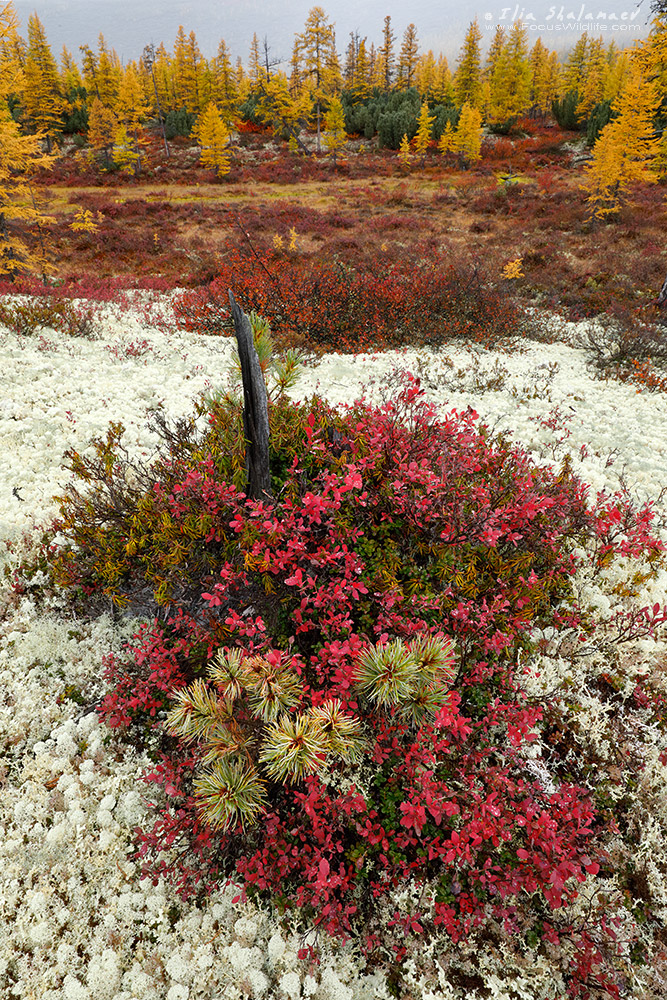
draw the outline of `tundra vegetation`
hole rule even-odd
[[[316,962],[321,937],[353,940],[368,970],[381,969],[396,997],[408,997],[407,969],[455,995],[492,996],[461,949],[494,955],[505,988],[534,969],[563,997],[664,996],[667,929],[665,659],[645,653],[667,621],[667,608],[640,597],[665,575],[665,525],[653,505],[634,500],[629,489],[593,492],[575,474],[570,460],[537,464],[513,441],[481,424],[472,408],[442,414],[426,397],[427,370],[404,375],[381,404],[362,399],[341,410],[318,395],[296,402],[290,394],[299,367],[314,355],[416,346],[443,351],[454,342],[515,351],[529,339],[555,337],[547,310],[571,319],[595,318],[586,343],[595,372],[659,394],[667,389],[665,336],[654,300],[664,278],[664,117],[667,23],[657,18],[647,42],[622,50],[584,35],[563,63],[519,27],[497,32],[484,61],[477,24],[469,26],[457,66],[419,48],[415,25],[407,27],[399,49],[388,17],[378,47],[353,35],[341,64],[328,16],[315,6],[295,41],[290,73],[281,72],[254,39],[248,65],[234,64],[223,40],[214,59],[203,59],[194,36],[181,29],[171,54],[162,44],[123,66],[104,41],[56,64],[36,14],[23,40],[9,4],[0,10],[0,324],[23,339],[53,328],[71,336],[95,336],[95,303],[121,302],[132,291],[171,293],[171,322],[200,335],[231,336],[230,288],[248,314],[267,391],[270,486],[260,498],[247,491],[243,407],[233,381],[198,398],[191,416],[175,421],[157,409],[158,452],[143,461],[129,457],[118,420],[88,448],[69,449],[59,516],[11,576],[14,595],[58,593],[72,615],[90,619],[106,607],[145,618],[123,651],[105,657],[107,691],[97,710],[114,737],[150,753],[154,816],[136,835],[136,861],[198,905],[229,881],[305,935],[301,958]],[[609,612],[596,613],[583,592],[603,593]],[[562,413],[544,417],[564,433]]]

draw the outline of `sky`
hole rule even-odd
[[[95,48],[100,31],[124,62],[139,57],[146,44],[164,42],[169,51],[181,23],[187,32],[194,30],[204,57],[214,56],[220,39],[224,38],[234,58],[241,56],[245,63],[254,31],[261,42],[266,35],[273,58],[289,60],[295,33],[302,30],[313,0],[286,0],[269,6],[264,0],[70,0],[15,0],[15,7],[21,21],[21,33],[25,36],[28,17],[35,11],[45,27],[54,56],[66,45],[76,57],[82,43]],[[379,45],[385,16],[390,14],[398,46],[408,22],[415,23],[421,51],[443,52],[451,62],[456,60],[468,25],[477,16],[487,44],[497,24],[508,26],[515,20],[522,19],[528,29],[530,44],[539,36],[547,47],[560,50],[570,49],[587,29],[596,37],[613,39],[620,47],[648,34],[649,0],[604,0],[518,0],[475,0],[466,3],[459,0],[418,0],[407,5],[396,0],[367,0],[362,4],[348,0],[332,0],[321,4],[336,28],[338,49],[343,55],[352,31]]]

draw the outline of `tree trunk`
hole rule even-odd
[[[166,134],[165,119],[162,110],[153,69],[151,65],[151,74],[158,111],[158,115],[162,134],[166,157],[170,159],[170,150]]]
[[[667,277],[662,286],[655,304],[660,308],[664,308],[667,302]]]
[[[248,494],[252,499],[271,500],[271,485],[269,459],[269,435],[268,402],[264,378],[254,345],[252,329],[248,318],[236,302],[230,289],[229,298],[238,346],[241,367],[243,388],[243,422],[246,445],[246,471],[248,482]]]

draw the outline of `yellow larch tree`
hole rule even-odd
[[[557,97],[560,87],[561,67],[556,51],[549,52],[538,37],[534,44],[530,54],[531,81],[530,98],[531,109],[533,114],[545,117],[551,112],[552,101]]]
[[[83,45],[79,47],[81,54],[81,72],[84,85],[91,100],[95,96],[100,99],[98,84],[98,59],[96,54],[88,45]]]
[[[81,132],[86,130],[88,108],[87,95],[79,69],[70,51],[63,45],[60,63],[60,70],[59,74],[61,90],[65,103],[65,110],[67,130]]]
[[[236,119],[239,100],[239,94],[235,70],[232,64],[227,46],[223,38],[219,43],[217,53],[212,62],[213,82],[212,86],[214,102],[225,122],[229,125]]]
[[[60,63],[60,77],[62,89],[65,94],[69,91],[76,88],[83,88],[83,80],[79,69],[70,50],[65,46],[63,46]]]
[[[342,80],[336,50],[334,25],[330,23],[323,8],[316,5],[310,10],[304,26],[304,31],[297,35],[297,42],[301,80],[313,104],[316,124],[317,144],[317,152],[321,151],[321,131],[322,107],[340,89]]]
[[[98,59],[97,82],[98,95],[102,102],[112,107],[117,97],[122,71],[120,60],[114,49],[109,49],[103,34],[100,33],[98,39]]]
[[[333,97],[325,116],[325,145],[328,151],[332,156],[334,164],[336,166],[337,155],[344,146],[347,139],[347,135],[345,129],[345,120],[343,107],[339,97]]]
[[[440,54],[437,59],[436,64],[436,76],[433,88],[431,94],[432,100],[436,103],[453,103],[454,97],[453,83],[452,74],[449,68],[447,59],[444,55]]]
[[[140,60],[129,63],[126,69],[131,67],[135,72],[141,91],[145,111],[144,120],[161,117],[162,109],[159,103],[159,97],[153,76],[151,61],[146,59],[147,50],[145,46]]]
[[[347,47],[345,55],[345,63],[343,73],[343,82],[345,89],[351,89],[353,83],[360,37],[357,33],[350,32],[350,40]]]
[[[414,83],[422,99],[431,99],[436,77],[436,63],[433,51],[429,50],[427,53],[423,53],[419,56],[416,67]]]
[[[25,57],[25,41],[20,38],[17,31],[18,25],[18,17],[13,5],[13,0],[9,0],[0,4],[0,57],[4,60],[14,59],[18,61],[22,64]],[[21,44],[21,50],[22,54],[19,61],[14,47],[20,42]],[[2,28],[4,16],[8,25],[11,21],[12,26],[11,30]]]
[[[549,109],[551,103],[546,99],[545,88],[545,82],[547,77],[549,58],[549,53],[542,41],[538,36],[531,50],[529,59],[531,74],[530,97],[532,114],[545,116]]]
[[[137,151],[133,138],[128,132],[126,125],[122,123],[118,123],[114,132],[113,159],[123,173],[132,173],[136,176],[140,174],[141,164],[140,154]]]
[[[522,257],[518,257],[504,264],[502,272],[503,279],[508,280],[515,280],[526,276],[522,269],[523,259]]]
[[[435,116],[430,114],[428,104],[425,100],[421,106],[419,115],[417,121],[417,131],[414,142],[416,155],[420,156],[420,166],[424,167],[426,152],[429,144],[432,138],[432,128],[435,120]]]
[[[623,51],[614,53],[609,61],[609,71],[606,77],[603,98],[613,103],[618,97],[626,85],[631,73],[632,60],[628,49]]]
[[[151,75],[154,91],[155,105],[159,108],[159,112],[163,117],[168,111],[177,111],[173,82],[173,71],[172,62],[163,43],[156,47],[150,46],[144,48],[144,60]]]
[[[527,31],[518,20],[513,25],[498,55],[490,81],[490,115],[492,120],[499,122],[507,122],[526,112],[530,105],[531,74],[527,43]]]
[[[141,169],[142,155],[142,145],[140,129],[148,114],[148,104],[136,69],[133,64],[129,64],[124,71],[121,78],[117,98],[114,109],[117,120],[124,131],[124,136],[117,130],[116,137],[116,144],[120,147],[125,147],[127,139],[131,146],[131,157],[124,162],[132,162],[135,175],[139,175]]]
[[[371,90],[375,89],[381,92],[384,88],[384,67],[380,51],[376,49],[374,43],[372,43],[369,52],[370,80]]]
[[[265,81],[266,76],[261,60],[258,35],[254,32],[249,55],[248,70],[248,80],[251,91],[255,91],[259,84]]]
[[[585,76],[582,83],[581,98],[576,108],[580,119],[588,118],[593,108],[603,100],[606,81],[609,74],[609,66],[602,38],[590,40],[585,69]]]
[[[161,132],[166,157],[169,158],[171,154],[167,135],[166,122],[166,105],[161,96],[160,78],[157,70],[158,56],[154,45],[150,44],[144,47],[141,59],[138,68],[145,99],[150,109],[149,114],[157,119]]]
[[[299,138],[299,134],[309,120],[311,109],[310,95],[305,88],[297,93],[292,93],[287,76],[282,72],[274,71],[269,79],[260,84],[256,95],[255,115],[261,122],[271,126],[276,134],[287,133],[290,138],[290,148],[296,151],[300,148],[305,154],[309,152]]]
[[[407,89],[414,86],[419,56],[419,48],[416,29],[414,24],[410,23],[404,31],[397,69],[396,86],[400,89]]]
[[[89,234],[93,234],[99,230],[99,224],[95,219],[91,210],[81,207],[76,210],[72,223],[68,227],[74,232],[80,232]]]
[[[55,137],[61,134],[65,107],[58,69],[47,41],[44,28],[37,15],[33,13],[28,20],[28,45],[24,68],[24,81],[22,97],[24,117],[33,131],[40,133],[47,143],[47,153],[51,152],[52,142]]]
[[[481,99],[482,85],[482,73],[480,43],[482,35],[476,18],[470,25],[465,37],[457,69],[453,81],[456,102],[460,107],[467,103],[473,107],[479,107]]]
[[[483,78],[488,81],[492,80],[497,63],[506,41],[506,35],[504,25],[497,24],[496,28],[488,50],[487,55],[482,74]]]
[[[137,133],[140,127],[146,119],[149,113],[148,103],[136,67],[130,63],[125,69],[121,79],[117,98],[114,109],[118,119],[123,122],[132,133]]]
[[[362,38],[359,42],[357,50],[352,79],[352,85],[350,90],[355,100],[362,101],[367,98],[371,91],[372,83],[370,61],[366,45],[366,38]]]
[[[438,144],[438,150],[442,155],[446,155],[454,151],[455,147],[454,143],[455,137],[455,131],[450,120],[446,122]]]
[[[194,133],[199,143],[201,149],[200,160],[203,165],[213,169],[218,177],[224,176],[230,169],[230,158],[228,146],[230,134],[224,122],[216,105],[211,102],[199,117],[194,129]]]
[[[302,81],[299,49],[298,36],[293,40],[292,53],[290,64],[290,75],[289,82],[291,90],[296,93],[302,88]]]
[[[654,80],[659,92],[663,95],[667,94],[667,12],[653,20],[648,38],[643,43],[632,50],[632,57],[647,79]],[[627,53],[621,53],[620,58]]]
[[[613,108],[617,116],[603,128],[593,148],[592,159],[586,168],[587,174],[585,188],[588,192],[588,203],[592,219],[602,219],[616,212],[631,186],[642,181],[650,183],[657,181],[656,159],[660,152],[660,140],[656,133],[653,119],[660,104],[660,97],[654,82],[646,80],[637,66]]]
[[[173,64],[173,84],[175,96],[176,110],[184,108],[189,112],[196,114],[203,108],[202,77],[204,66],[203,58],[194,32],[186,36],[184,28],[180,24],[174,45]]]
[[[13,278],[26,271],[37,270],[44,276],[49,267],[43,229],[44,222],[50,221],[39,211],[30,182],[30,177],[38,167],[49,166],[51,158],[41,154],[39,135],[25,135],[10,113],[9,96],[23,90],[23,71],[15,57],[17,46],[17,21],[13,4],[0,5],[0,275]]]
[[[391,88],[393,83],[395,70],[395,34],[391,25],[391,18],[388,14],[384,19],[383,34],[383,41],[378,53],[378,73],[382,81],[382,89],[387,93]]]
[[[239,100],[242,101],[247,98],[250,90],[248,77],[243,65],[243,59],[239,56],[236,61],[235,70],[236,83],[237,85],[239,96]]]
[[[137,70],[133,64],[129,64],[124,71],[120,83],[117,99],[115,105],[115,111],[118,118],[133,132],[137,131],[146,119],[149,109],[144,90],[141,84]]]
[[[462,161],[466,166],[481,158],[482,128],[481,112],[466,102],[462,108],[459,120],[454,137],[454,151],[458,153]]]
[[[89,46],[83,45],[79,47],[82,54],[82,73],[85,86],[89,94],[96,96],[107,106],[111,107],[115,102],[119,86],[121,71],[120,62],[116,53],[108,48],[103,34],[101,32],[98,39],[98,53],[94,52]]]
[[[103,153],[106,168],[111,167],[111,154],[118,125],[116,117],[111,109],[106,107],[98,98],[94,97],[90,106],[88,124],[88,141],[92,154],[91,160],[95,160],[94,152]]]
[[[431,49],[419,57],[415,77],[415,85],[423,99],[428,100],[431,104],[448,103],[453,102],[453,95],[452,78],[446,57],[442,55],[436,57]]]
[[[406,133],[405,133],[400,143],[398,155],[399,160],[402,166],[409,167],[413,157],[411,150],[410,142]]]
[[[581,94],[585,79],[588,56],[589,36],[585,32],[572,49],[565,63],[563,74],[563,93],[574,92]]]

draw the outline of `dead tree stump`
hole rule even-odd
[[[663,309],[667,303],[667,277],[662,286],[657,299],[656,300],[655,305]]]
[[[252,499],[271,499],[271,486],[269,456],[269,435],[268,402],[265,382],[254,343],[251,325],[248,318],[236,302],[230,289],[229,297],[240,359],[243,389],[243,425],[246,444],[245,462],[248,485],[248,494]]]

